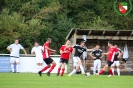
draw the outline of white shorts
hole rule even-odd
[[[19,58],[11,57],[10,58],[10,63],[12,63],[19,62]]]
[[[42,63],[43,61],[43,57],[36,57],[36,63]]]
[[[114,63],[110,66],[119,66],[120,64],[120,62],[118,61],[114,61]]]
[[[79,66],[78,62],[82,60],[78,57],[73,57],[74,66]]]

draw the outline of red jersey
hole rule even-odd
[[[45,47],[51,48],[50,47],[49,43],[45,42],[47,43],[44,43],[43,48],[43,59],[49,58],[50,56],[50,50],[46,49]]]
[[[118,49],[115,47],[111,47],[110,49],[109,47],[108,54],[108,60],[112,62],[114,62],[114,57],[116,52],[118,52]]]
[[[62,45],[60,49],[61,50],[66,52],[67,53],[63,53],[61,54],[61,58],[68,60],[69,60],[70,54],[71,52],[72,54],[73,48],[71,47],[66,47],[66,45]]]

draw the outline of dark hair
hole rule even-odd
[[[33,42],[36,43],[40,43],[37,41]]]
[[[113,41],[108,41],[109,44],[114,45]]]
[[[96,44],[96,46],[100,46],[100,44]]]
[[[80,44],[83,43],[85,43],[85,41],[81,41]]]
[[[66,43],[68,41],[70,41],[70,39],[66,39]]]

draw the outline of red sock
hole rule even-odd
[[[58,70],[57,74],[59,74],[61,69],[62,68],[58,68]]]
[[[49,70],[48,72],[50,73],[52,71],[56,65],[53,64]]]
[[[63,76],[65,69],[66,68],[62,68],[62,71],[61,76]]]
[[[40,71],[42,72],[48,69],[49,68],[51,67],[47,65],[48,66],[46,66]]]
[[[109,72],[112,76],[113,74],[113,73],[111,69],[110,68]]]
[[[99,73],[100,76],[104,71],[105,70],[101,70]]]

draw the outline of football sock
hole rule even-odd
[[[40,71],[42,72],[48,69],[49,68],[51,67],[47,65],[48,66],[46,66]]]
[[[53,64],[49,70],[48,72],[50,73],[52,71],[56,65]]]
[[[85,74],[83,66],[81,65],[80,64],[80,68],[83,74],[84,72]]]
[[[69,74],[70,76],[73,75],[75,72],[76,74],[76,69],[75,69]]]
[[[42,68],[42,66],[39,66],[39,70],[43,69]]]
[[[13,73],[14,71],[14,66],[15,65],[11,64],[11,69]]]
[[[58,68],[57,74],[61,74],[60,73],[61,68]]]
[[[41,70],[38,68],[40,68],[37,64],[37,71]]]
[[[120,74],[120,68],[117,68],[117,73],[119,77]]]
[[[112,76],[113,74],[113,73],[111,69],[110,68],[109,72]]]
[[[19,65],[17,65],[16,68],[16,72],[19,72]]]
[[[105,70],[101,70],[99,73],[100,76],[104,71]]]
[[[112,72],[114,75],[114,68],[112,68]]]
[[[66,68],[62,68],[62,71],[61,76],[63,76],[65,69]]]

